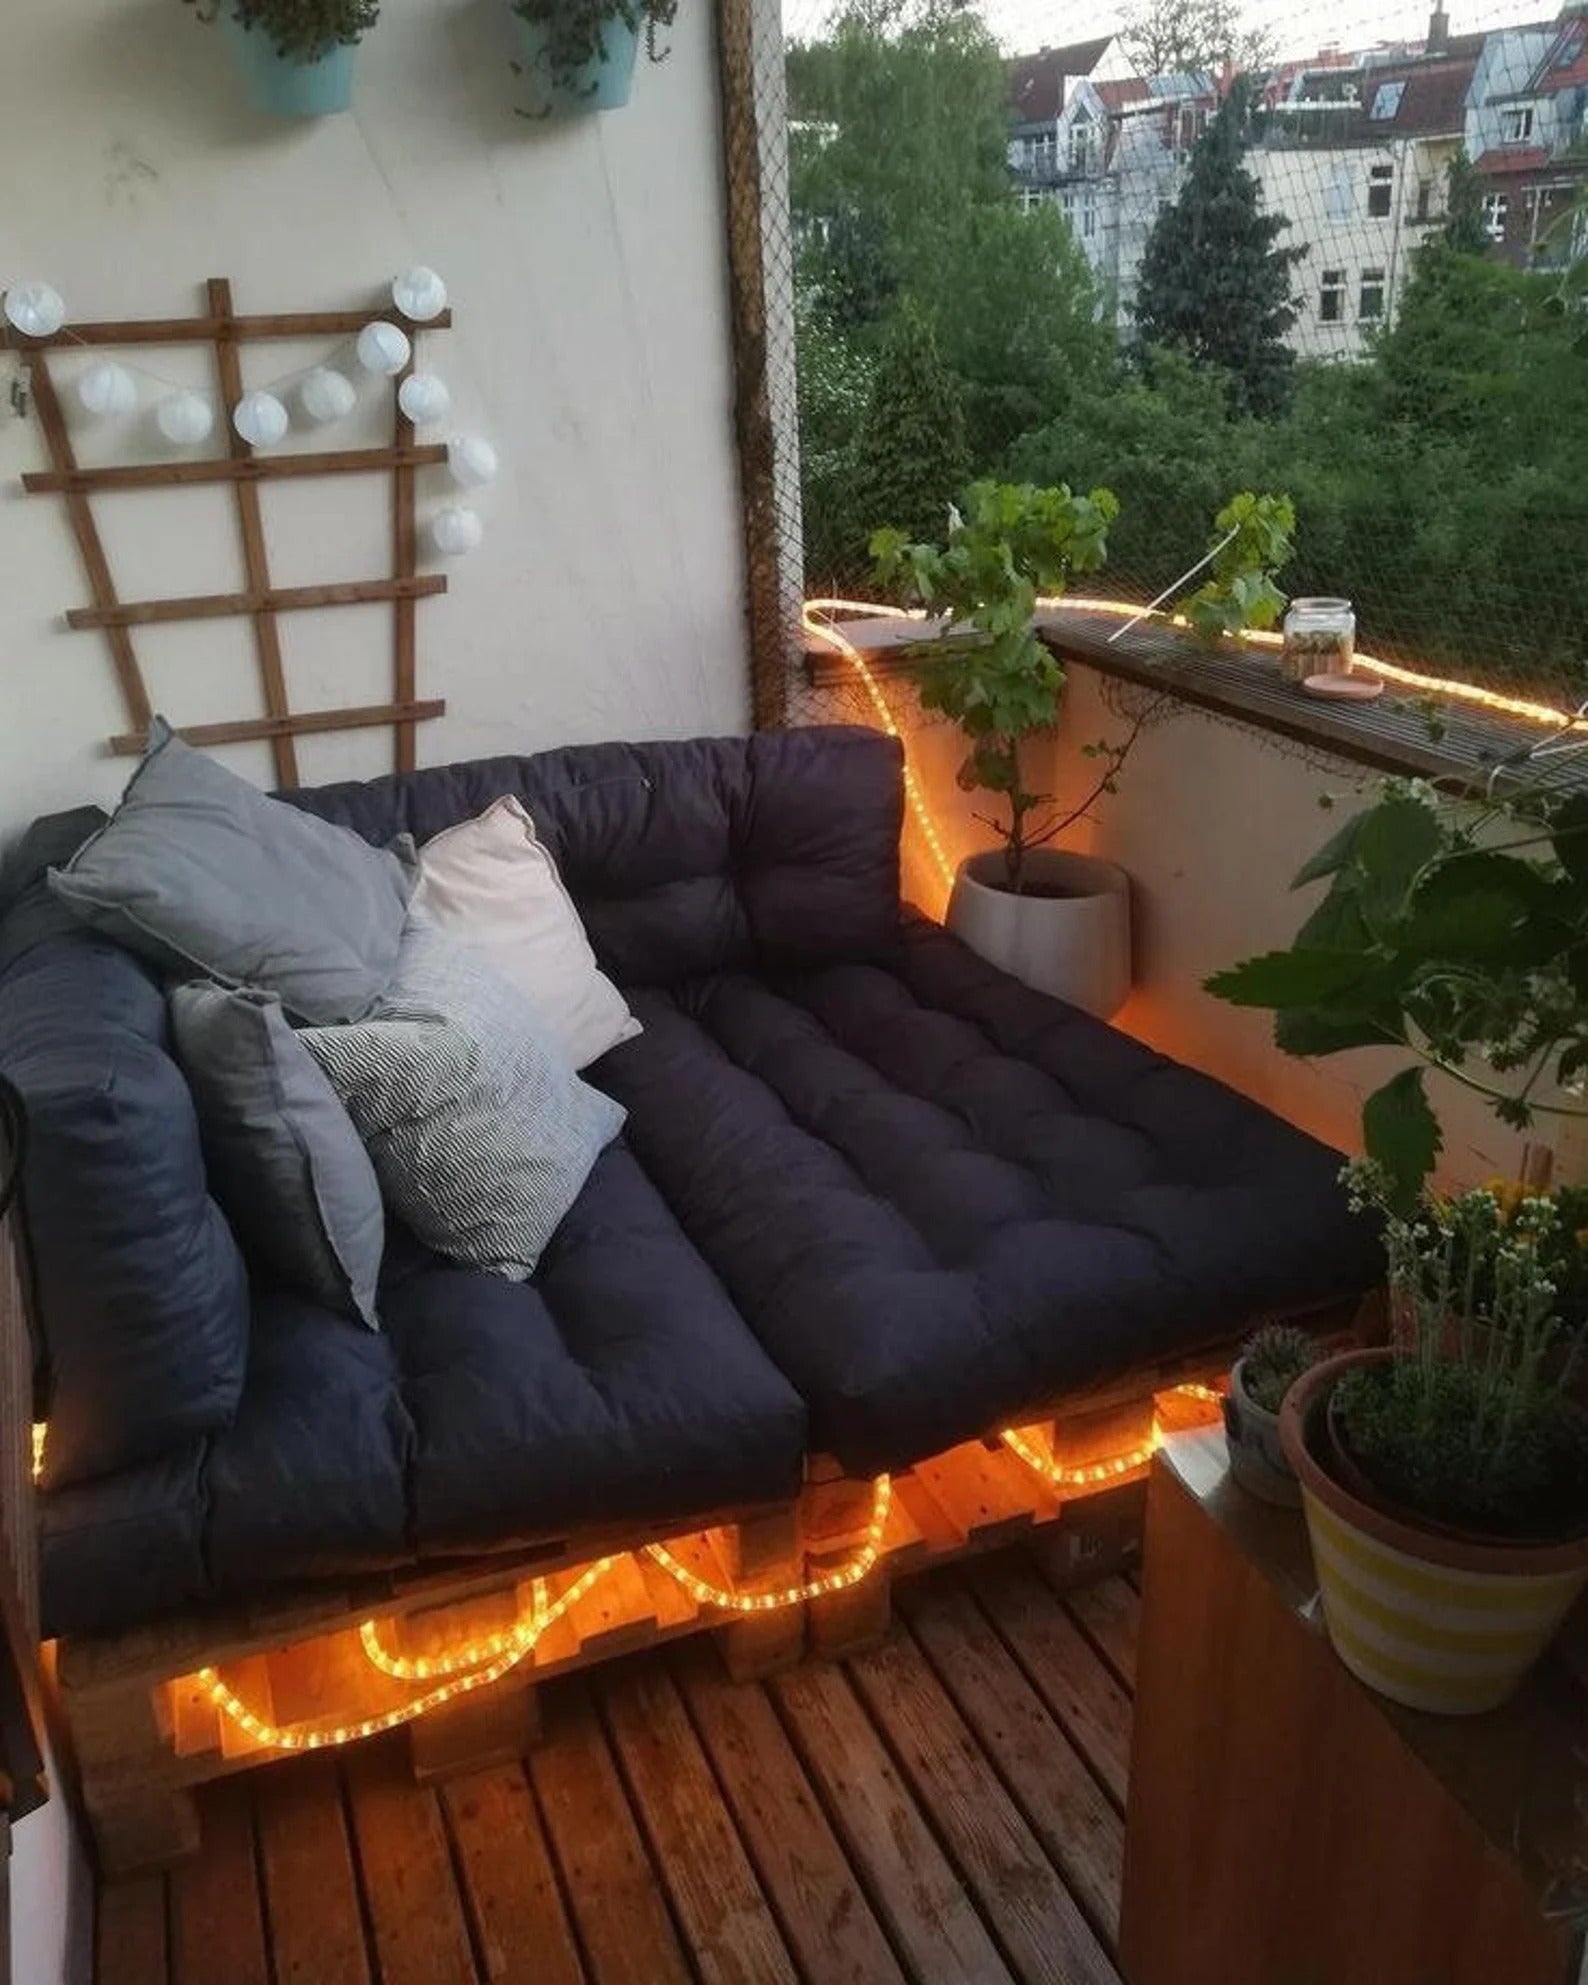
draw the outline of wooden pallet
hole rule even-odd
[[[995,1434],[924,1461],[895,1479],[872,1570],[859,1582],[768,1611],[740,1613],[703,1601],[689,1579],[728,1594],[784,1593],[852,1564],[871,1539],[876,1489],[816,1457],[797,1504],[697,1516],[688,1532],[587,1531],[508,1555],[312,1588],[100,1638],[69,1638],[58,1647],[57,1687],[104,1873],[164,1866],[198,1846],[193,1787],[283,1755],[282,1730],[297,1738],[370,1719],[401,1717],[436,1682],[397,1680],[370,1661],[360,1629],[373,1620],[386,1655],[435,1664],[530,1617],[537,1601],[558,1601],[601,1559],[611,1564],[500,1680],[442,1703],[407,1725],[415,1774],[432,1778],[521,1752],[537,1732],[537,1684],[628,1652],[714,1629],[731,1673],[741,1679],[787,1670],[807,1655],[844,1656],[877,1643],[888,1633],[890,1580],[895,1573],[985,1553],[1040,1529],[1049,1580],[1082,1583],[1127,1563],[1138,1548],[1146,1462],[1119,1476],[1061,1491]],[[1227,1345],[1073,1394],[1020,1434],[1028,1456],[1083,1468],[1100,1456],[1136,1452],[1153,1428],[1205,1423],[1218,1412],[1212,1399],[1177,1389],[1215,1379],[1230,1363]],[[209,1670],[243,1715],[275,1734],[263,1736],[220,1703]],[[1312,1321],[1321,1331],[1354,1320],[1354,1307]]]

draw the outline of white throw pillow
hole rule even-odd
[[[583,1069],[613,1047],[643,1031],[615,986],[599,969],[581,921],[551,857],[536,835],[533,820],[516,798],[503,795],[482,814],[434,837],[419,851],[420,880],[414,906],[427,921],[483,955],[534,1008],[577,1069]]]

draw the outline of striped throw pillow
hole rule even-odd
[[[550,1237],[575,1200],[601,1150],[621,1129],[625,1113],[618,1104],[580,1079],[528,1004],[486,961],[416,917],[405,930],[394,982],[370,1018],[349,1024],[301,1030],[300,1037],[323,1069],[367,1147],[387,1203],[425,1245],[443,1256],[520,1281],[530,1275]]]

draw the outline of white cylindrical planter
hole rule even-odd
[[[1015,894],[1003,886],[1006,872],[1001,851],[971,856],[958,868],[947,915],[947,927],[982,957],[1036,989],[1062,999],[1105,1020],[1121,1008],[1131,987],[1130,884],[1125,871],[1109,861],[1059,850],[1039,849],[1026,854],[1024,875],[1029,893]]]

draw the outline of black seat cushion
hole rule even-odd
[[[911,925],[898,970],[847,964],[770,982],[726,973],[635,1000],[646,1032],[599,1063],[595,1075],[628,1107],[633,1148],[763,1343],[808,1404],[813,1442],[859,1473],[898,1466],[985,1431],[1058,1391],[1231,1334],[1262,1314],[1300,1310],[1369,1288],[1382,1271],[1370,1223],[1351,1214],[1337,1180],[1341,1157],[1234,1092],[992,969],[935,926]]]
[[[647,1524],[792,1497],[800,1484],[806,1421],[800,1401],[760,1348],[623,1143],[605,1152],[530,1282],[517,1285],[428,1256],[408,1234],[392,1233],[379,1334],[279,1292],[257,1292],[247,1384],[233,1426],[154,1463],[44,1497],[41,1570],[48,1632],[100,1631],[277,1584],[504,1548],[584,1524]]]

